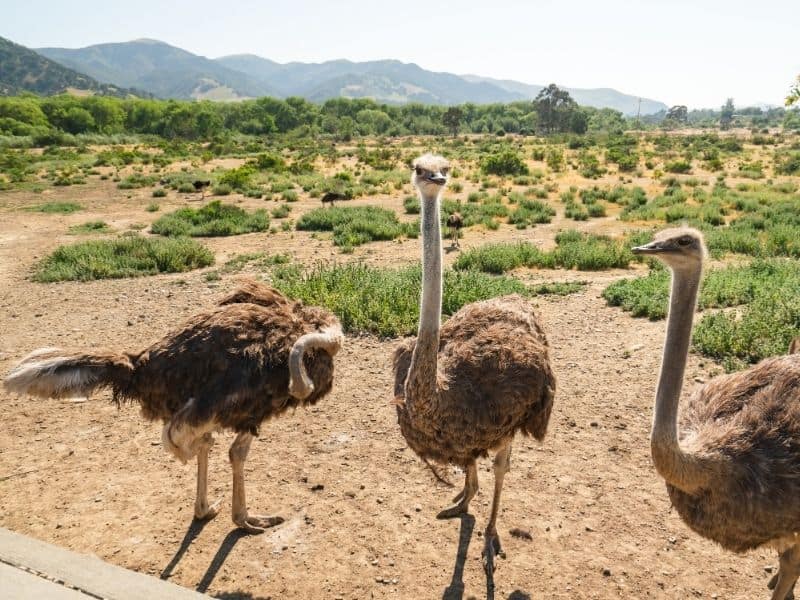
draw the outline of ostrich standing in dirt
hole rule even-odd
[[[218,306],[193,316],[185,325],[141,352],[83,351],[71,352],[53,348],[40,349],[27,356],[6,376],[5,385],[9,391],[53,398],[87,395],[97,388],[112,387],[115,402],[138,401],[145,419],[163,421],[162,441],[165,448],[184,463],[196,455],[198,468],[195,515],[199,520],[216,516],[219,504],[209,505],[207,497],[207,464],[215,430],[232,429],[237,434],[229,452],[233,473],[233,521],[244,530],[256,534],[283,521],[282,517],[247,514],[244,484],[244,461],[261,423],[299,405],[313,404],[332,390],[333,358],[342,343],[341,327],[336,317],[323,309],[289,301],[276,290],[250,281],[221,301]]]
[[[464,225],[463,217],[459,211],[456,211],[449,215],[446,221],[446,224],[448,228],[451,240],[451,246],[458,248],[460,247],[459,243],[460,231]],[[460,208],[460,201],[457,206]]]
[[[494,565],[494,558],[501,550],[496,524],[504,475],[509,469],[512,439],[518,430],[543,440],[550,416],[556,383],[549,362],[547,340],[528,301],[516,295],[466,305],[440,327],[442,294],[442,249],[439,196],[446,182],[449,164],[442,156],[424,155],[415,161],[412,182],[419,190],[422,208],[423,282],[418,336],[401,344],[394,353],[395,384],[394,391],[400,429],[411,449],[424,460],[455,464],[466,470],[465,488],[453,499],[454,505],[441,511],[437,518],[451,518],[465,513],[478,489],[476,460],[495,450],[494,466],[495,484],[491,515],[486,529],[484,553],[487,565]]]
[[[655,412],[651,438],[651,453],[656,470],[665,480],[670,499],[677,512],[690,528],[729,550],[741,552],[763,546],[773,547],[780,552],[780,567],[774,584],[773,600],[784,600],[800,574],[800,544],[797,535],[800,530],[800,353],[766,359],[747,370],[715,378],[694,394],[682,412],[678,429],[678,407],[692,330],[692,323],[705,253],[702,235],[694,229],[680,228],[663,231],[649,244],[634,249],[634,253],[652,255],[662,260],[672,270],[672,285],[666,338],[655,402]]]

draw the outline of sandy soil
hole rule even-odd
[[[480,557],[492,483],[488,461],[480,466],[481,490],[464,520],[438,521],[433,517],[455,492],[438,483],[405,445],[390,404],[392,341],[351,337],[338,359],[334,392],[314,409],[298,411],[267,425],[253,447],[246,467],[248,502],[253,511],[282,514],[287,522],[258,537],[239,534],[230,521],[230,472],[225,451],[232,437],[223,434],[211,455],[210,498],[223,498],[222,514],[207,524],[192,523],[195,467],[176,462],[160,448],[160,425],[142,421],[135,406],[114,407],[107,392],[82,403],[14,397],[0,390],[4,426],[0,431],[0,526],[224,598],[396,598],[408,599],[484,597],[487,583]],[[558,390],[549,434],[543,445],[518,437],[505,487],[498,529],[508,558],[499,561],[494,581],[498,598],[764,598],[775,556],[767,550],[736,557],[691,533],[670,508],[666,493],[649,460],[648,434],[664,324],[634,319],[606,305],[598,295],[609,280],[631,272],[527,274],[533,278],[589,280],[586,290],[564,298],[537,298],[538,310],[550,340]],[[208,283],[203,272],[125,280],[41,285],[26,280],[34,261],[61,243],[76,241],[65,233],[69,225],[102,218],[119,231],[159,216],[144,211],[149,191],[120,191],[107,182],[44,194],[4,193],[0,199],[0,373],[32,348],[48,345],[140,349],[236,285],[236,274]],[[219,260],[251,251],[289,252],[300,261],[353,258],[336,254],[328,240],[284,232],[207,240]],[[388,265],[416,259],[418,240],[361,246],[354,257]],[[463,245],[524,237],[548,245],[559,222],[521,232],[505,225],[497,232],[468,231]],[[80,200],[88,209],[66,217],[23,212],[17,208],[55,198]],[[720,371],[719,365],[691,356],[685,392]],[[162,205],[162,212],[187,203],[186,197],[171,194]],[[612,229],[620,225],[610,219],[591,221],[584,227]],[[292,219],[318,202],[302,199],[293,209]],[[530,541],[508,535],[512,527],[529,531]],[[381,200],[399,209],[403,194]],[[244,206],[264,206],[264,201],[246,200]],[[460,484],[460,473],[448,472]]]

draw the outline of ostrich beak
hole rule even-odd
[[[438,185],[444,185],[447,180],[445,176],[438,172],[436,173],[432,173],[426,178],[431,182]]]
[[[631,248],[632,254],[656,254],[666,252],[670,249],[665,247],[662,242],[656,241],[637,247]]]

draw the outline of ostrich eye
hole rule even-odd
[[[422,170],[419,166],[415,167],[415,171],[416,175],[421,176],[423,173],[423,168]]]
[[[678,244],[681,246],[687,246],[691,244],[691,239],[687,237],[683,237],[678,240]]]

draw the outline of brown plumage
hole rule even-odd
[[[513,295],[466,305],[442,325],[440,336],[436,396],[425,418],[413,419],[403,402],[396,408],[401,432],[412,450],[422,458],[466,468],[478,458],[485,457],[519,432],[544,440],[554,399],[555,379],[549,362],[546,336],[536,318],[532,304],[521,296]],[[408,374],[416,338],[403,341],[394,354],[395,383],[394,388],[395,398],[405,399]]]
[[[321,201],[323,205],[327,204],[331,204],[331,207],[335,206],[335,201],[344,200],[346,199],[346,195],[336,192],[327,192],[321,197]]]
[[[651,446],[654,465],[665,480],[669,496],[677,512],[691,529],[731,550],[739,553],[765,545],[781,551],[779,572],[771,583],[774,587],[772,600],[785,600],[800,573],[800,550],[797,535],[800,530],[800,354],[769,358],[744,371],[716,377],[693,395],[678,418],[678,405],[691,335],[693,315],[706,252],[701,233],[693,229],[681,228],[664,231],[651,243],[633,250],[637,253],[652,255],[664,261],[672,270],[672,288],[664,353],[657,391]]]
[[[48,348],[36,351],[21,361],[8,375],[4,385],[11,391],[49,397],[87,395],[97,388],[112,387],[115,402],[138,401],[145,419],[165,422],[163,437],[165,447],[183,462],[198,456],[198,496],[195,516],[202,518],[216,515],[216,507],[209,507],[205,495],[205,468],[214,430],[231,429],[238,434],[230,452],[234,470],[234,522],[253,533],[280,521],[279,517],[248,517],[244,501],[243,478],[237,483],[237,470],[241,470],[250,443],[263,422],[299,405],[314,404],[332,389],[333,359],[341,344],[341,328],[335,316],[325,310],[290,301],[274,289],[249,281],[210,309],[191,317],[184,325],[141,352],[72,352]]]
[[[460,230],[462,229],[464,224],[462,215],[458,212],[454,212],[448,216],[446,222],[449,232],[449,236],[451,240],[451,245],[457,248],[459,247]]]
[[[551,412],[555,388],[555,380],[549,362],[547,340],[535,316],[532,304],[522,297],[514,295],[466,305],[441,326],[442,250],[439,209],[439,198],[450,166],[443,157],[427,155],[416,160],[412,180],[420,192],[422,211],[423,283],[418,337],[401,342],[394,355],[394,395],[400,429],[410,448],[424,460],[458,465],[466,469],[465,488],[453,499],[454,505],[440,512],[438,518],[449,518],[466,513],[478,487],[476,460],[494,450],[495,487],[490,518],[486,529],[484,553],[486,570],[493,569],[495,555],[501,551],[496,522],[504,475],[508,471],[512,439],[518,431],[543,440]]]

